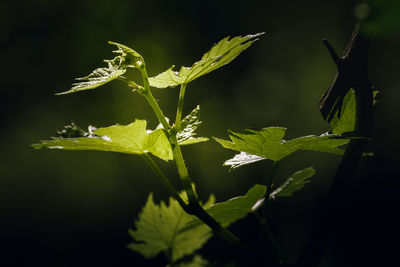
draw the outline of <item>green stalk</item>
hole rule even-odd
[[[152,94],[150,90],[150,87],[147,72],[145,67],[144,67],[140,69],[143,79],[144,88],[141,92],[147,100],[151,106],[157,117],[159,121],[162,125],[164,129],[164,130],[168,131],[170,127],[170,126],[165,117],[158,104]]]
[[[283,262],[284,258],[280,248],[273,235],[267,223],[267,218],[266,220],[267,212],[267,204],[269,200],[269,195],[271,194],[272,190],[272,185],[274,180],[277,167],[278,163],[278,161],[274,161],[273,164],[272,168],[268,177],[268,179],[266,182],[267,189],[263,205],[261,212],[262,215],[258,217],[260,224],[260,229],[262,233],[266,233],[280,259],[279,260]],[[260,242],[263,238],[263,235],[260,235]]]
[[[143,154],[142,156],[143,158],[146,162],[156,174],[157,176],[167,189],[171,195],[175,198],[184,210],[186,210],[187,206],[186,204],[180,196],[179,194],[174,188],[167,178],[158,167],[148,154]]]
[[[176,132],[172,131],[168,131],[170,126],[165,117],[158,104],[151,93],[147,72],[144,65],[140,70],[142,75],[144,88],[139,91],[146,98],[163,127],[168,133],[169,140],[172,148],[173,155],[182,184],[188,197],[189,203],[188,205],[183,206],[185,211],[189,214],[194,215],[200,219],[222,238],[232,245],[244,247],[238,238],[220,224],[211,216],[207,213],[199,203],[197,196],[192,186],[192,182],[188,174],[187,168],[184,161],[181,150],[176,137]],[[173,190],[168,186],[169,182],[158,168],[155,168],[156,165],[149,162],[150,165],[161,179],[163,183],[167,185],[168,190]],[[184,85],[181,91],[182,97],[179,98],[177,116],[181,116],[183,106],[184,92]]]
[[[186,166],[184,162],[183,156],[179,145],[175,134],[171,134],[170,139],[169,137],[171,143],[174,160],[180,177],[182,182],[182,184],[187,194],[189,202],[189,204],[196,203],[198,202],[197,196],[192,186],[192,182],[189,176]]]
[[[188,83],[185,83],[181,85],[179,97],[177,110],[175,122],[176,127],[179,128],[180,126],[183,109],[184,100],[185,92],[187,84]]]
[[[263,207],[263,213],[265,216],[266,210],[266,206],[269,200],[269,195],[271,194],[272,190],[272,185],[275,177],[276,169],[277,169],[278,161],[274,161],[273,164],[273,166],[270,173],[268,178],[269,178],[266,184],[267,188],[266,195],[265,194],[265,199]]]

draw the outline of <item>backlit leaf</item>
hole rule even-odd
[[[182,120],[180,125],[180,129],[177,134],[177,139],[180,145],[184,145],[193,144],[201,142],[207,141],[210,139],[203,137],[196,137],[195,138],[196,134],[195,132],[202,122],[200,120],[200,106],[198,106],[193,110],[191,111],[189,115],[188,115]]]
[[[194,255],[193,259],[189,262],[182,262],[177,264],[178,267],[204,267],[209,266],[209,262],[203,258],[199,255]]]
[[[348,133],[354,132],[356,123],[356,100],[355,93],[354,89],[350,89],[347,93],[344,98],[339,118],[339,110],[336,112],[331,121],[331,131],[333,134],[342,135]],[[376,97],[379,91],[373,91],[373,103],[375,106],[376,102],[375,96]]]
[[[311,167],[298,171],[292,175],[280,186],[272,192],[269,196],[270,198],[274,199],[277,197],[290,196],[295,192],[301,189],[307,184],[309,183],[309,179],[315,174],[315,169]]]
[[[304,150],[326,152],[336,154],[343,154],[343,149],[339,148],[346,144],[350,140],[341,138],[337,135],[331,134],[325,134],[318,136],[311,135],[297,138],[287,141],[282,139],[286,132],[286,128],[278,127],[270,127],[259,130],[246,130],[242,133],[229,131],[229,134],[232,141],[215,138],[216,141],[226,148],[254,155],[275,161],[279,161],[292,153],[300,150]],[[236,156],[234,161],[236,166],[240,166],[251,162],[247,157],[243,157],[243,161],[239,163],[240,157]],[[232,159],[225,164],[231,166]]]
[[[195,62],[191,67],[186,67],[182,66],[179,72],[173,70],[174,66],[173,66],[164,72],[154,77],[149,78],[150,85],[154,87],[161,88],[173,87],[182,84],[190,82],[196,79],[231,62],[235,58],[243,51],[247,48],[258,39],[255,39],[265,33],[258,33],[258,34],[243,36],[238,36],[231,39],[227,37],[215,44],[213,46],[209,51],[204,54],[200,61]]]
[[[150,153],[166,161],[173,159],[171,148],[168,140],[163,130],[158,128],[154,131],[147,131],[146,126],[147,122],[144,120],[137,120],[129,125],[118,125],[102,128],[89,127],[89,132],[81,137],[68,138],[60,137],[56,137],[51,140],[41,141],[40,143],[32,145],[36,149],[44,148],[70,150],[89,150],[108,151],[132,154],[139,154]]]
[[[244,152],[240,152],[240,153],[235,155],[232,159],[225,161],[223,165],[226,166],[230,166],[231,170],[235,169],[241,166],[256,162],[262,160],[266,159],[265,158],[255,155]]]
[[[75,79],[79,82],[73,84],[73,86],[70,90],[56,94],[58,95],[74,93],[80,91],[94,89],[98,87],[116,79],[125,73],[128,67],[136,68],[140,68],[144,63],[143,59],[137,52],[130,48],[121,44],[113,42],[108,42],[111,44],[117,46],[118,50],[114,51],[115,53],[120,54],[111,60],[103,60],[107,63],[108,67],[99,68],[95,69],[92,73],[85,77]]]
[[[233,198],[227,201],[215,204],[205,210],[217,221],[223,226],[228,226],[232,223],[238,220],[244,218],[248,214],[254,211],[258,208],[264,197],[266,193],[266,186],[255,184],[246,194],[246,195]],[[185,228],[181,231],[187,231],[196,228],[196,227],[204,225],[202,221],[197,218],[195,218],[187,224]]]
[[[355,93],[354,89],[350,89],[344,98],[342,106],[340,112],[340,118],[338,117],[339,109],[333,117],[331,121],[331,132],[335,134],[342,135],[343,133],[352,132],[355,130],[356,116],[356,104]]]
[[[190,255],[196,250],[201,248],[211,236],[212,232],[210,228],[204,225],[186,232],[180,232],[189,221],[193,220],[194,216],[186,214],[175,199],[169,198],[169,206],[162,202],[158,205],[154,203],[152,194],[150,194],[146,203],[139,215],[139,219],[135,221],[136,230],[130,230],[129,233],[136,240],[128,245],[129,248],[141,254],[146,258],[150,258],[154,257],[161,252],[171,253],[173,262],[177,261],[186,255]],[[213,197],[205,204],[209,206],[213,203]]]

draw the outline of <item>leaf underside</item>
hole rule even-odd
[[[216,141],[226,148],[247,153],[245,154],[239,154],[232,159],[227,161],[225,164],[234,168],[240,166],[260,160],[262,158],[278,161],[299,150],[317,151],[338,154],[343,154],[343,149],[339,148],[346,144],[350,140],[341,138],[337,135],[333,134],[325,134],[318,136],[311,135],[297,138],[288,141],[282,140],[286,132],[286,128],[278,127],[269,127],[261,130],[247,130],[243,133],[229,131],[229,134],[232,141],[215,138]]]
[[[87,76],[80,78],[75,79],[79,82],[73,84],[73,87],[69,90],[61,93],[57,93],[57,95],[69,94],[85,90],[95,89],[96,88],[112,81],[122,76],[126,71],[128,67],[135,68],[141,67],[144,63],[143,59],[140,54],[128,47],[124,45],[118,43],[112,42],[108,42],[111,44],[117,46],[118,50],[113,52],[119,54],[113,60],[103,60],[107,63],[108,67],[99,68],[95,69],[92,73]]]
[[[173,70],[174,66],[154,77],[149,78],[150,85],[153,87],[162,88],[172,87],[190,82],[229,63],[254,42],[264,33],[256,33],[258,34],[243,36],[238,36],[229,40],[229,36],[223,39],[216,44],[214,44],[212,48],[202,56],[201,60],[197,61],[190,67],[186,67],[182,66],[179,72]]]
[[[200,117],[200,106],[198,105],[195,109],[190,112],[181,122],[180,129],[177,134],[177,139],[180,145],[186,145],[193,144],[201,142],[207,141],[210,139],[203,137],[196,137],[196,133],[195,132],[201,124]]]
[[[218,203],[213,205],[206,210],[215,220],[225,227],[238,220],[244,218],[248,214],[256,210],[261,202],[266,193],[266,186],[256,184],[243,196],[236,197],[224,202]],[[186,226],[182,231],[188,231],[197,227],[204,225],[202,221],[196,218],[189,222]]]
[[[313,167],[309,167],[302,170],[300,170],[291,175],[282,185],[277,188],[271,193],[270,192],[269,198],[275,199],[277,197],[290,196],[295,192],[301,189],[307,184],[310,182],[310,178],[315,174],[315,170]]]
[[[256,162],[258,161],[265,160],[265,158],[255,155],[244,152],[240,152],[240,153],[235,155],[233,158],[226,161],[225,161],[223,165],[226,166],[230,166],[230,170],[236,169],[237,168],[241,166]]]
[[[154,195],[150,194],[146,203],[139,215],[139,219],[135,221],[136,230],[128,230],[135,241],[128,245],[129,248],[141,254],[146,258],[150,258],[154,257],[161,252],[172,253],[172,261],[174,262],[202,247],[212,235],[212,231],[208,227],[204,225],[186,232],[180,232],[187,223],[192,220],[194,216],[185,213],[176,200],[172,198],[169,199],[169,205],[166,205],[163,201],[158,205],[154,203],[153,196]],[[209,201],[204,206],[208,206],[214,203],[214,198],[210,197]]]

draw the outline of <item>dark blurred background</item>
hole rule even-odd
[[[169,195],[140,157],[116,153],[33,150],[30,145],[50,136],[72,121],[84,128],[91,124],[99,127],[132,122],[135,118],[148,119],[150,129],[157,125],[156,119],[148,105],[140,95],[131,93],[127,87],[117,81],[96,90],[63,96],[53,94],[69,89],[74,77],[84,76],[113,56],[108,39],[131,46],[145,57],[150,77],[172,66],[189,66],[208,50],[212,44],[227,36],[266,32],[256,43],[228,65],[191,83],[188,87],[184,110],[186,114],[200,103],[204,123],[198,133],[203,136],[228,138],[226,129],[260,128],[270,126],[288,127],[287,139],[310,134],[320,134],[329,129],[316,108],[321,96],[332,82],[336,69],[321,41],[326,37],[339,52],[343,51],[358,18],[364,18],[363,30],[372,40],[369,63],[371,81],[380,92],[376,109],[374,138],[369,148],[376,156],[363,159],[353,186],[353,198],[327,251],[321,266],[362,266],[372,262],[384,267],[395,259],[398,247],[397,231],[399,158],[398,154],[400,82],[399,74],[400,16],[400,1],[367,1],[368,5],[346,0],[324,1],[105,1],[57,1],[38,0],[34,1],[4,1],[0,2],[1,87],[0,200],[0,266],[162,266],[165,262],[162,255],[149,262],[125,247],[131,240],[127,231],[133,224],[149,193],[154,192],[156,201],[166,200]],[[340,160],[338,156],[309,152],[299,152],[282,161],[277,176],[280,181],[297,170],[313,165],[317,171],[312,183],[289,199],[278,200],[271,204],[269,217],[271,227],[287,258],[294,259],[301,250],[312,227],[316,207],[325,194]],[[221,201],[244,193],[255,183],[262,183],[272,164],[266,161],[243,167],[231,172],[221,164],[236,153],[221,148],[215,141],[182,148],[191,175],[203,200],[212,192]],[[174,118],[179,88],[170,88],[153,92],[168,117]],[[251,217],[232,226],[233,232],[250,240],[255,225]],[[214,237],[202,250],[212,262],[226,244]],[[178,177],[173,165],[156,160],[178,188]]]

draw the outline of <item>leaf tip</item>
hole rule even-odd
[[[42,148],[41,144],[39,143],[34,143],[36,144],[31,144],[30,147],[34,148],[32,149],[37,149],[37,150]]]

